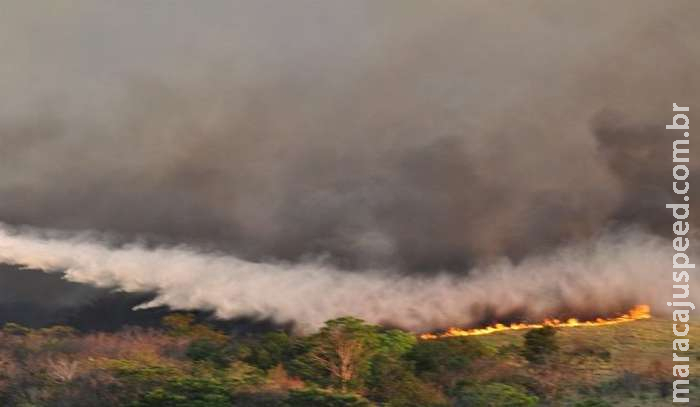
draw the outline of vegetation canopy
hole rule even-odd
[[[283,331],[240,334],[222,331],[193,315],[176,313],[167,316],[157,328],[128,328],[114,333],[80,332],[62,325],[37,330],[10,323],[0,329],[0,405],[11,407],[93,407],[98,405],[137,407],[218,407],[234,406],[307,407],[383,406],[402,407],[493,406],[570,406],[577,407],[670,405],[670,384],[667,379],[665,338],[667,322],[654,319],[619,325],[562,329],[546,328],[496,333],[492,335],[422,339],[412,333],[371,324],[349,316],[328,321],[316,333],[295,336]],[[650,357],[641,360],[635,356],[642,351]]]

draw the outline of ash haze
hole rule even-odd
[[[58,1],[47,4],[0,0],[0,221],[0,259],[5,263],[65,273],[68,280],[132,291],[155,291],[155,303],[182,309],[209,309],[222,317],[251,316],[310,327],[345,313],[415,329],[473,323],[490,314],[539,316],[561,312],[611,312],[637,301],[663,305],[669,296],[662,281],[667,278],[672,216],[664,207],[675,199],[671,191],[671,142],[664,129],[672,102],[694,107],[700,99],[699,3],[638,1],[567,3],[556,2],[406,1],[164,1],[125,6],[116,2]],[[698,149],[691,149],[691,173],[698,171]],[[690,190],[691,202],[700,198],[697,190]]]

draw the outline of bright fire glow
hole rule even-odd
[[[514,323],[509,325],[497,324],[488,327],[471,329],[449,328],[446,332],[439,334],[435,334],[429,333],[421,335],[421,339],[435,339],[449,337],[486,335],[498,332],[542,328],[546,326],[557,328],[580,327],[586,327],[612,325],[651,318],[650,307],[647,305],[638,305],[626,313],[620,316],[611,318],[600,318],[590,321],[583,321],[573,318],[563,321],[556,319],[546,319],[540,323]]]

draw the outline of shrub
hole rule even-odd
[[[24,336],[29,335],[32,331],[31,329],[15,323],[7,323],[2,327],[2,332],[7,335],[20,336]]]
[[[228,365],[230,358],[230,353],[226,346],[208,339],[196,339],[190,343],[185,353],[187,357],[194,361],[206,361],[222,367]]]
[[[578,402],[573,406],[575,407],[611,407],[611,404],[601,399],[597,398],[591,398]]]
[[[291,343],[289,336],[284,332],[271,332],[264,335],[256,342],[247,347],[239,347],[238,351],[246,362],[264,370],[270,369],[284,362],[290,351]]]
[[[195,319],[193,315],[189,314],[172,314],[163,318],[162,323],[167,329],[170,335],[177,337],[184,337],[202,340],[207,340],[214,343],[225,344],[229,342],[228,336],[223,333],[204,324],[195,323]]]
[[[416,373],[421,377],[432,381],[441,382],[446,385],[450,385],[450,380],[454,377],[458,377],[466,373],[475,359],[493,354],[495,350],[488,348],[478,338],[460,337],[435,340],[420,341],[406,354],[406,359],[414,363]]]
[[[237,392],[232,397],[232,406],[239,407],[287,407],[288,405],[285,401],[287,397],[286,393],[279,392],[257,391],[253,391],[249,392]]]
[[[158,387],[146,393],[139,401],[134,404],[135,407],[231,407],[231,398],[224,383],[214,378],[200,377],[182,377],[168,382],[164,386]]]
[[[292,390],[288,396],[287,403],[288,407],[371,407],[372,405],[369,401],[358,395],[345,393],[334,393],[317,389],[310,389],[306,390]]]
[[[598,390],[599,394],[622,394],[626,396],[632,396],[640,394],[641,392],[655,390],[652,382],[647,381],[640,375],[632,371],[625,370],[620,375],[609,381],[603,383],[598,386]]]
[[[437,389],[422,381],[414,375],[413,370],[409,363],[382,355],[373,359],[371,374],[368,381],[369,396],[372,400],[384,403],[393,407],[418,407],[443,406],[447,404],[444,395]]]
[[[193,315],[189,314],[174,313],[170,315],[165,316],[162,320],[162,324],[169,332],[171,334],[175,336],[186,336],[190,334],[192,329],[193,324],[195,319]]]
[[[129,391],[107,371],[97,370],[91,370],[83,373],[74,379],[68,382],[60,384],[53,384],[47,387],[51,392],[42,406],[59,407],[84,407],[107,406],[128,406],[138,399],[139,395]]]
[[[553,328],[548,326],[543,328],[535,329],[528,332],[524,335],[525,341],[524,348],[522,354],[529,362],[539,364],[545,361],[547,357],[558,350],[558,345],[555,336],[557,331]]]
[[[226,378],[232,388],[237,389],[246,388],[263,384],[265,380],[264,372],[257,368],[244,362],[236,361],[229,366],[226,370]]]
[[[148,364],[142,362],[129,360],[108,360],[100,362],[101,367],[106,371],[110,373],[126,388],[129,393],[139,396],[152,389],[184,375],[180,370],[171,366],[156,363]]]
[[[528,407],[537,405],[539,398],[528,394],[525,391],[519,388],[501,383],[490,383],[485,385],[480,385],[468,386],[460,388],[454,393],[455,401],[454,405],[458,407]]]

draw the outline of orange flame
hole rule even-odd
[[[573,318],[563,321],[556,319],[546,319],[542,322],[533,324],[527,323],[514,323],[509,325],[497,324],[483,328],[468,329],[454,328],[450,328],[445,332],[441,334],[426,333],[419,337],[426,340],[449,337],[486,335],[498,332],[510,331],[541,328],[548,326],[556,328],[583,327],[612,325],[651,318],[650,307],[647,305],[638,305],[626,313],[620,316],[612,318],[600,318],[590,321],[583,321]]]

